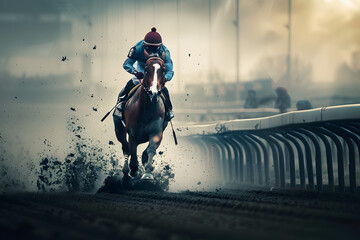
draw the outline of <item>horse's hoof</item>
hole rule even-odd
[[[130,170],[129,167],[128,161],[126,160],[122,169],[123,174],[126,176],[127,176]]]
[[[130,174],[130,176],[134,178],[134,177],[138,176],[138,171],[131,171]]]
[[[117,169],[111,177],[112,179],[121,180],[123,178],[124,174],[120,169]]]
[[[136,161],[135,163],[131,162],[130,163],[129,165],[131,173],[134,173],[138,171],[138,162]]]
[[[123,169],[122,171],[123,175],[128,176],[129,172],[129,170],[127,169]]]
[[[144,173],[142,176],[141,180],[154,180],[154,178],[152,174],[150,173]]]

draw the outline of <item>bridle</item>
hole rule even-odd
[[[145,70],[147,69],[151,62],[155,60],[159,60],[160,61],[160,65],[163,69],[165,72],[165,68],[166,68],[164,60],[161,57],[157,56],[153,56],[149,58],[148,58],[145,65]]]
[[[145,74],[147,73],[147,69],[154,60],[156,60],[160,61],[160,66],[163,70],[163,74],[165,74],[165,71],[166,67],[163,59],[157,56],[153,56],[153,57],[148,58],[145,65]],[[144,78],[140,83],[145,92],[150,96],[151,96],[151,93],[150,86],[145,86],[144,83]],[[157,81],[157,79],[153,79],[153,81]],[[157,91],[160,93],[161,90]],[[163,84],[162,89],[164,86]]]

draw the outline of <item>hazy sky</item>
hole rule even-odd
[[[60,23],[54,31],[58,30],[58,36],[54,37],[55,32],[45,33],[44,41],[25,42],[9,49],[8,53],[0,56],[1,70],[19,76],[23,75],[32,76],[67,73],[74,74],[76,81],[81,78],[85,67],[92,79],[102,79],[107,86],[113,86],[126,81],[130,76],[121,68],[130,47],[143,38],[152,26],[156,26],[163,37],[164,44],[170,49],[175,67],[175,75],[172,85],[176,88],[190,82],[198,81],[202,82],[207,81],[211,63],[213,71],[223,76],[223,81],[235,81],[235,19],[235,0],[212,1],[204,0],[170,0],[74,1],[56,0],[31,2],[32,8],[24,5],[24,1],[2,1],[2,9],[0,17],[4,31],[11,31],[6,27],[9,22],[17,22],[24,15],[37,16],[40,22],[49,22],[56,21]],[[341,63],[346,62],[350,64],[351,54],[360,50],[360,0],[292,0],[292,56],[312,68],[311,77],[313,81],[320,82],[333,81],[337,69]],[[285,73],[283,68],[270,68],[263,65],[263,60],[267,58],[284,61],[287,53],[287,38],[288,0],[240,0],[240,81],[251,80],[258,77],[271,76],[276,81]],[[19,35],[14,37],[26,40],[28,35],[19,31]],[[18,3],[19,13],[11,9],[14,3]],[[210,30],[209,2],[211,2],[211,17],[212,25]],[[69,61],[60,63],[61,56],[67,56]],[[4,41],[8,35],[4,34],[0,40]],[[210,48],[212,58],[210,63],[209,56]],[[53,12],[60,15],[52,17]],[[92,49],[95,44],[97,49]],[[9,42],[15,42],[8,38]]]

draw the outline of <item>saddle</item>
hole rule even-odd
[[[141,85],[142,84],[138,84],[134,86],[129,92],[125,103],[129,100],[134,93]]]

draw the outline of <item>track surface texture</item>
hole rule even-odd
[[[125,191],[118,194],[102,193],[98,194],[36,193],[28,193],[4,194],[0,195],[0,239],[162,239],[316,239],[359,239],[360,233],[360,195],[281,190],[251,190],[222,190],[215,192],[193,192],[187,191],[178,193],[135,191]]]

